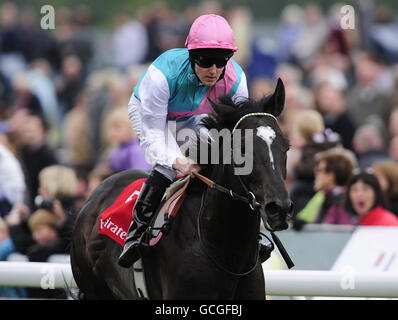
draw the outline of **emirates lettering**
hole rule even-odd
[[[100,220],[100,226],[101,230],[104,228],[108,229],[111,232],[123,240],[127,240],[126,239],[127,232],[125,231],[120,227],[114,223],[112,222],[110,218],[105,219],[107,220]]]

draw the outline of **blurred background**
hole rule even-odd
[[[31,92],[36,108],[44,113],[46,124],[46,140],[54,148],[60,161],[82,169],[85,175],[99,161],[100,155],[111,143],[105,133],[101,134],[101,116],[113,107],[125,106],[136,82],[149,63],[167,49],[183,46],[191,23],[198,15],[211,12],[225,16],[231,23],[239,50],[233,58],[245,69],[251,94],[255,98],[271,92],[276,77],[281,77],[288,89],[284,121],[287,135],[296,110],[315,107],[325,118],[330,111],[329,105],[322,108],[322,95],[315,90],[325,80],[349,101],[342,109],[347,109],[353,123],[341,133],[344,146],[352,149],[353,128],[363,124],[369,114],[358,111],[357,105],[363,96],[360,86],[375,87],[377,97],[365,97],[371,105],[377,99],[379,109],[372,121],[378,125],[385,143],[389,143],[392,137],[387,129],[390,113],[396,101],[394,94],[397,78],[398,45],[396,40],[398,3],[394,1],[357,0],[338,3],[327,1],[280,1],[268,3],[251,0],[239,1],[172,1],[118,0],[115,4],[108,1],[71,1],[61,0],[45,1],[44,0],[0,2],[0,73],[1,77],[0,116],[5,119],[14,118],[13,110],[24,93]],[[41,24],[47,22],[47,11],[40,11],[44,5],[51,5],[54,10],[53,28],[43,29]],[[77,131],[68,129],[68,125],[77,126],[80,120],[80,130],[88,130],[86,138],[76,139]],[[346,5],[352,6],[354,17],[348,20],[342,8]],[[12,119],[11,123],[3,123],[4,130],[16,131],[18,126]],[[14,132],[12,144],[18,145],[18,133]],[[326,125],[336,131],[336,123]],[[78,114],[89,117],[83,120]]]

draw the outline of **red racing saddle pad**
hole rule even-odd
[[[106,235],[122,246],[124,245],[130,224],[133,218],[133,210],[141,189],[147,178],[143,178],[133,182],[126,187],[116,199],[113,204],[101,213],[99,217],[99,225],[98,233]],[[157,210],[156,217],[151,224],[152,228],[151,236],[149,244],[151,246],[155,245],[161,238],[163,234],[161,227],[172,217],[175,216],[185,198],[185,191],[190,181],[189,176],[183,177],[172,184],[167,190],[165,195],[165,199]]]
[[[113,204],[100,214],[99,219],[99,228],[98,233],[106,235],[118,243],[122,246],[124,245],[129,227],[132,220],[133,209],[141,189],[147,178],[143,178],[138,180],[137,180],[128,185],[116,199]]]

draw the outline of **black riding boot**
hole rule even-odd
[[[145,243],[146,231],[160,203],[166,189],[171,183],[171,181],[164,177],[157,171],[153,171],[151,175],[144,184],[140,193],[133,211],[133,220],[129,228],[125,243],[121,254],[118,261],[118,264],[123,267],[128,268],[134,264],[140,257],[140,248],[143,242]]]

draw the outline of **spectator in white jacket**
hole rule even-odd
[[[25,193],[26,189],[24,173],[18,160],[12,152],[2,144],[0,144],[0,216],[5,216],[14,204],[24,202],[25,198]]]

